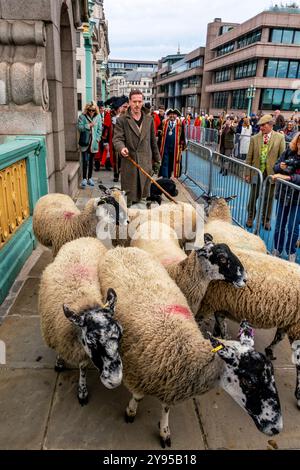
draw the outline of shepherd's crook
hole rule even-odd
[[[126,158],[137,168],[154,184],[159,188],[159,189],[168,199],[176,204],[178,204],[178,202],[165,190],[158,184],[156,180],[149,175],[142,167],[129,156],[128,156],[124,158]]]

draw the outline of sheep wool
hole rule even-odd
[[[63,246],[53,262],[43,271],[40,286],[38,305],[41,321],[42,334],[47,345],[52,348],[72,366],[77,367],[83,361],[87,361],[88,357],[78,339],[76,328],[71,323],[64,315],[62,305],[66,304],[77,312],[89,306],[103,305],[98,274],[99,264],[107,251],[100,241],[94,238],[81,238]]]
[[[96,229],[98,221],[96,214],[96,203],[97,199],[90,199],[82,212],[77,208],[73,200],[68,196],[63,194],[56,193],[43,196],[38,201],[34,209],[33,218],[33,228],[35,236],[41,244],[52,249],[54,258],[63,244],[81,237],[96,237]]]
[[[184,296],[175,283],[169,276],[163,266],[151,257],[148,253],[136,248],[118,248],[107,252],[105,256],[101,261],[100,270],[101,287],[103,294],[108,286],[114,288],[118,295],[118,302],[116,310],[116,318],[122,324],[124,331],[121,348],[125,386],[133,393],[155,396],[165,404],[172,404],[203,393],[211,388],[216,379],[221,365],[218,357],[212,354],[210,342],[204,339],[195,321]]]

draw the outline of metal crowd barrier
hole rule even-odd
[[[297,244],[299,237],[300,209],[300,187],[290,182],[283,180],[277,180],[275,185],[270,175],[264,182],[262,197],[262,201],[265,201],[266,206],[261,205],[259,218],[262,228],[269,222],[268,231],[262,229],[260,234],[272,254],[295,261],[296,259]],[[267,212],[265,208],[268,204],[271,208],[270,217],[267,217]]]
[[[187,146],[185,157],[185,163],[183,171],[183,178],[182,183],[186,182],[187,178],[189,180],[204,192],[210,195],[211,191],[211,182],[212,174],[211,170],[212,162],[212,150],[199,144],[194,142],[188,141]]]
[[[278,256],[289,257],[294,254],[299,235],[300,213],[300,187],[284,180],[279,180],[274,184],[271,176],[264,179],[260,170],[246,164],[243,160],[223,155],[197,143],[189,141],[187,147],[185,165],[182,182],[189,180],[202,191],[197,199],[201,197],[203,192],[223,197],[237,195],[238,197],[231,202],[231,210],[234,222],[243,228],[250,229],[264,240],[269,251]]]
[[[238,196],[231,204],[232,217],[236,224],[242,227],[246,227],[246,223],[249,215],[249,209],[253,209],[252,218],[252,226],[255,233],[258,233],[259,227],[259,221],[255,214],[259,214],[262,189],[263,176],[260,170],[248,165],[244,161],[231,157],[223,155],[217,152],[213,152],[212,165],[212,194],[219,196],[229,196],[236,195]],[[253,202],[250,205],[250,197]]]
[[[213,150],[217,150],[219,134],[217,129],[205,128],[201,126],[186,125],[185,132],[186,130],[186,138],[191,141],[202,145],[207,146]]]

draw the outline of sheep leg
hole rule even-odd
[[[226,312],[220,311],[218,311],[214,313],[215,319],[215,324],[213,332],[213,336],[218,337],[225,339],[227,338],[227,331],[226,316]]]
[[[296,368],[297,377],[296,384],[295,396],[297,400],[297,406],[300,411],[300,365],[297,365]]]
[[[268,358],[273,361],[274,360],[276,360],[276,356],[274,356],[274,351],[273,351],[276,344],[277,344],[284,339],[286,333],[285,329],[281,328],[278,328],[276,332],[275,336],[271,344],[266,348],[265,349],[265,353],[267,357]]]
[[[128,423],[133,423],[136,415],[139,402],[141,402],[144,397],[144,395],[135,393],[133,393],[125,412],[125,421]]]
[[[79,368],[79,374],[78,395],[78,400],[81,406],[87,405],[88,401],[88,392],[86,380],[86,363],[80,363]]]
[[[159,423],[160,435],[160,439],[161,447],[163,448],[167,447],[171,447],[171,438],[169,426],[169,415],[170,407],[164,404],[162,404],[162,408],[161,419]]]
[[[61,372],[65,370],[66,368],[65,362],[63,358],[58,355],[57,354],[55,366],[54,368],[56,372]]]

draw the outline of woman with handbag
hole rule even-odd
[[[79,117],[77,126],[80,133],[79,144],[82,156],[82,177],[81,188],[85,188],[87,184],[94,187],[94,183],[92,178],[94,155],[98,150],[99,142],[101,138],[102,130],[102,120],[97,106],[93,101],[85,105],[83,113]]]

